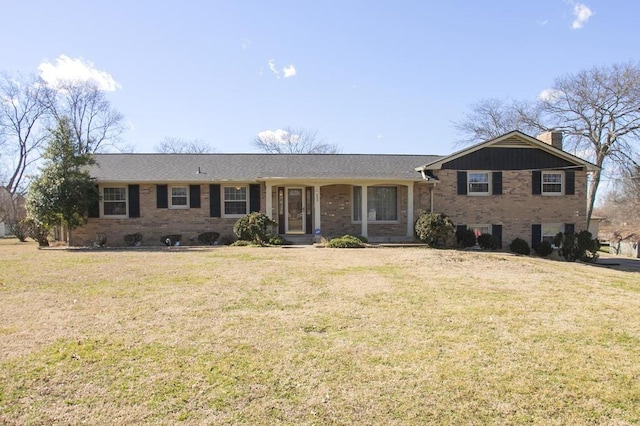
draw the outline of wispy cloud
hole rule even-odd
[[[573,9],[573,13],[574,19],[572,23],[572,29],[579,29],[583,27],[594,13],[592,11],[587,5],[580,3],[575,3]]]
[[[549,20],[547,19],[545,20],[537,20],[536,23],[540,26],[544,27],[548,24]]]
[[[246,50],[249,49],[252,43],[251,40],[247,39],[244,39],[242,43],[242,50]]]
[[[45,60],[38,66],[38,70],[43,80],[50,86],[55,87],[66,82],[93,82],[101,91],[114,91],[122,87],[108,72],[96,69],[93,63],[79,58],[74,59],[64,55],[60,55],[53,64]]]
[[[276,66],[274,58],[268,61],[268,66],[271,71],[277,78],[281,78],[281,74],[285,78],[289,78],[297,75],[297,71],[293,64],[288,65],[281,69]]]

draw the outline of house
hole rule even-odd
[[[515,131],[446,156],[426,155],[307,154],[95,154],[95,164],[88,169],[99,187],[100,201],[92,210],[87,224],[73,231],[70,245],[90,245],[98,233],[107,236],[107,245],[123,245],[124,234],[143,233],[143,245],[158,245],[163,234],[181,234],[186,245],[207,230],[231,235],[234,222],[244,214],[254,211],[264,212],[278,223],[278,232],[288,238],[310,243],[314,236],[331,237],[346,234],[367,236],[371,242],[413,241],[413,226],[421,210],[448,214],[457,225],[494,234],[506,246],[517,236],[535,243],[554,236],[557,232],[586,229],[586,174],[596,169],[594,165],[563,151],[561,133],[551,133],[535,138]]]

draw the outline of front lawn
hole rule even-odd
[[[503,423],[576,424],[594,423],[629,424],[640,422],[640,273],[622,272],[589,265],[502,254],[409,248],[344,249],[223,247],[192,249],[88,251],[37,250],[34,244],[0,239],[0,424],[171,424],[182,421],[189,424],[464,424]]]

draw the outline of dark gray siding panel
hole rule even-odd
[[[442,169],[459,170],[516,170],[539,169],[549,169],[576,166],[576,165],[540,149],[528,148],[523,148],[487,147],[450,161],[442,165]]]

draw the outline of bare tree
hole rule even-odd
[[[326,143],[323,139],[318,138],[318,131],[301,128],[295,128],[287,127],[284,129],[279,129],[275,131],[268,130],[258,133],[252,144],[260,150],[269,153],[300,153],[323,154],[331,154],[340,153],[338,145]]]
[[[202,140],[197,139],[191,140],[187,140],[179,138],[169,137],[165,137],[161,142],[154,147],[156,152],[165,153],[193,153],[198,154],[209,153],[214,151],[209,145]]]
[[[110,145],[116,146],[120,136],[126,128],[123,115],[112,107],[104,91],[100,89],[97,83],[90,81],[65,81],[58,84],[55,88],[54,96],[49,97],[48,104],[57,123],[61,122],[63,117],[67,117],[72,128],[78,154],[94,153],[104,149]]]
[[[592,162],[600,168],[593,173],[589,186],[587,214],[587,222],[590,221],[603,169],[609,164],[626,165],[640,152],[640,144],[638,140],[640,133],[640,67],[635,63],[631,62],[607,67],[596,67],[556,79],[552,87],[544,92],[533,107],[524,109],[515,107],[520,104],[508,105],[503,111],[499,108],[487,110],[476,109],[468,116],[469,122],[464,121],[456,125],[458,129],[472,135],[483,132],[487,134],[502,133],[505,124],[512,124],[510,118],[513,114],[535,130],[554,129],[562,131],[565,137],[565,149],[570,150]],[[471,126],[473,119],[477,119],[477,130]],[[490,113],[495,110],[499,112],[497,120]]]
[[[542,106],[548,116],[552,126],[564,132],[569,146],[579,153],[585,153],[593,163],[603,169],[608,163],[627,164],[640,150],[640,144],[638,140],[640,136],[640,68],[635,62],[604,67],[597,67],[572,75],[568,75],[557,79],[548,97],[542,101]],[[593,172],[589,187],[587,216],[589,221],[592,213],[597,190],[601,180],[602,169]]]
[[[482,100],[470,107],[470,111],[460,122],[454,122],[454,126],[464,137],[457,143],[463,145],[486,141],[500,136],[514,130],[519,130],[526,134],[538,134],[546,129],[541,124],[541,111],[538,104],[527,102],[509,101],[492,98]]]
[[[11,224],[21,219],[21,206],[18,201],[25,192],[28,182],[27,173],[31,165],[40,158],[39,150],[45,138],[44,125],[44,119],[47,113],[47,107],[44,101],[49,96],[49,91],[43,83],[35,77],[13,76],[3,72],[0,76],[0,140],[4,156],[0,159],[0,187],[2,191],[2,196],[0,202],[0,220],[6,221]]]

